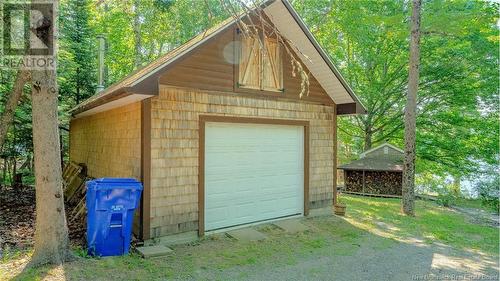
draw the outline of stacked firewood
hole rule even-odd
[[[85,183],[90,179],[86,174],[86,168],[73,162],[70,162],[65,166],[63,171],[64,189],[64,194],[67,218],[69,230],[70,238],[77,241],[83,241],[86,227],[86,206],[85,202],[86,198],[86,188]]]
[[[400,196],[402,192],[402,172],[380,171],[359,171],[346,171],[345,187],[347,192],[351,192],[365,194],[372,194],[389,195]]]
[[[371,172],[365,172],[365,193],[374,194],[400,195],[402,190],[402,174],[399,172],[377,171]]]
[[[363,178],[362,171],[346,171],[345,184],[346,191],[351,192],[363,192]]]

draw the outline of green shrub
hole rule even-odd
[[[427,173],[418,175],[416,182],[417,186],[417,191],[426,194],[430,194],[436,196],[437,203],[443,206],[448,207],[452,206],[456,202],[457,198],[456,191],[454,191],[454,186],[446,181],[445,178]]]
[[[453,193],[446,189],[442,189],[438,194],[437,199],[437,203],[441,205],[446,207],[450,207],[455,204],[457,198],[456,197]]]

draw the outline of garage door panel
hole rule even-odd
[[[290,151],[273,151],[265,153],[258,152],[246,151],[243,153],[235,154],[237,153],[217,153],[205,154],[209,158],[215,158],[211,164],[214,164],[213,168],[226,169],[226,168],[235,169],[239,169],[243,168],[248,169],[263,167],[254,164],[270,166],[274,166],[276,162],[273,162],[273,159],[279,159],[283,164],[296,165],[298,159],[294,156],[289,154],[293,153],[294,149]],[[233,166],[228,164],[229,163],[233,164]],[[234,166],[235,163],[239,166]],[[267,158],[262,158],[264,156]]]
[[[210,230],[286,216],[303,213],[304,147],[304,127],[294,126],[247,124],[215,123],[206,123],[205,134],[205,229]]]

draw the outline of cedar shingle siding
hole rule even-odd
[[[79,163],[84,163],[87,167],[87,174],[92,177],[98,178],[103,177],[132,177],[140,180],[141,149],[140,116],[140,103],[136,103],[93,115],[72,120],[70,126],[70,160]]]
[[[330,204],[333,196],[333,164],[335,112],[334,107],[304,103],[297,101],[285,101],[269,100],[225,94],[221,93],[171,87],[162,85],[160,89],[160,96],[152,99],[152,129],[151,136],[152,157],[151,186],[151,233],[153,237],[198,229],[198,131],[199,125],[198,116],[208,114],[228,116],[310,120],[310,207],[322,206]]]

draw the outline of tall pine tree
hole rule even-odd
[[[95,67],[96,62],[95,53],[95,35],[89,24],[89,17],[90,1],[86,0],[69,0],[61,2],[61,46],[65,53],[61,54],[62,66],[66,71],[60,72],[60,78],[62,75],[61,92],[62,97],[68,97],[76,104],[86,99],[95,93],[96,78]]]

